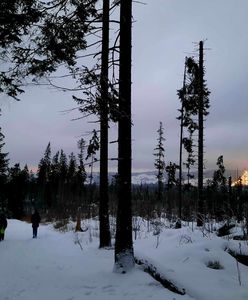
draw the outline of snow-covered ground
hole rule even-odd
[[[236,260],[229,255],[225,250],[230,242],[211,234],[204,235],[200,230],[192,231],[188,226],[179,230],[164,228],[159,237],[153,234],[153,229],[149,233],[142,226],[134,243],[135,254],[138,258],[145,259],[154,265],[158,271],[180,288],[185,288],[186,295],[182,296],[171,292],[164,288],[149,275],[143,271],[140,266],[136,266],[134,270],[127,274],[117,274],[113,272],[113,260],[114,254],[113,250],[99,250],[96,234],[96,224],[88,221],[89,230],[83,233],[76,234],[72,231],[62,233],[55,230],[52,225],[40,225],[37,239],[32,239],[32,229],[30,224],[15,220],[8,220],[5,240],[0,243],[0,300],[80,300],[84,299],[95,300],[115,299],[140,300],[153,299],[160,300],[248,300],[248,267],[238,264],[241,286],[239,282]],[[212,269],[207,266],[210,261],[219,263],[222,269]],[[248,246],[247,242],[242,242],[241,248],[245,250]]]

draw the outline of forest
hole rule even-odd
[[[159,219],[169,221],[171,228],[181,228],[184,222],[196,222],[197,226],[202,228],[213,221],[222,222],[224,233],[218,233],[224,236],[236,221],[244,229],[241,239],[248,239],[248,190],[241,177],[236,181],[225,174],[224,157],[220,152],[212,178],[204,179],[205,126],[211,104],[211,89],[206,82],[207,62],[204,56],[205,41],[200,40],[197,45],[197,54],[185,57],[183,84],[176,92],[178,97],[178,111],[174,113],[180,129],[179,152],[178,162],[165,162],[164,128],[162,121],[154,135],[157,140],[153,153],[156,184],[132,184],[132,46],[136,42],[132,38],[132,0],[103,1],[91,0],[82,1],[72,0],[54,0],[50,1],[30,0],[8,0],[0,2],[0,59],[3,66],[0,72],[0,93],[18,101],[21,94],[25,94],[25,88],[30,84],[51,86],[57,89],[73,92],[73,99],[83,118],[95,116],[97,120],[96,125],[88,141],[82,138],[77,141],[78,152],[67,155],[63,149],[54,153],[51,140],[44,148],[44,155],[37,164],[37,170],[29,170],[27,164],[23,169],[18,161],[13,167],[9,165],[8,153],[4,152],[5,139],[4,132],[0,131],[0,209],[10,218],[28,221],[33,208],[39,209],[44,222],[84,219],[99,217],[99,248],[111,247],[110,218],[114,217],[116,221],[115,240],[115,268],[123,274],[134,267],[133,234],[137,224],[133,221],[140,217],[148,222]],[[108,163],[110,159],[108,155],[109,140],[108,131],[111,123],[118,124],[118,144],[117,173],[109,179]],[[74,81],[74,88],[69,88],[60,84],[67,78]],[[99,164],[99,182],[94,179],[96,164]],[[84,66],[84,60],[89,63]]]

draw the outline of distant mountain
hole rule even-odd
[[[132,183],[135,184],[156,184],[157,182],[156,176],[157,172],[155,171],[147,171],[149,172],[136,173],[138,172],[133,173],[132,176]],[[215,170],[204,170],[204,182],[207,183],[207,181],[212,179]],[[226,170],[225,175],[227,179],[230,175],[232,177],[233,181],[235,181],[237,177],[237,171],[235,170]],[[191,179],[191,184],[196,185],[197,183],[197,171],[192,172],[195,178]],[[183,172],[182,176],[185,181],[187,180],[187,172]],[[165,175],[165,181],[167,181],[166,174]],[[239,177],[243,172],[238,174]]]
[[[156,184],[157,182],[156,173],[158,172],[154,171],[147,171],[145,172],[133,172],[132,175],[132,183],[135,184],[148,184],[146,185],[152,184]],[[213,178],[213,174],[215,170],[204,170],[204,181],[205,183]],[[225,175],[227,179],[230,175],[232,178],[234,182],[237,178],[237,171],[235,170],[226,170]],[[99,173],[94,172],[96,173],[93,173],[93,181],[95,184],[99,184],[99,180],[100,178]],[[196,185],[197,183],[197,172],[195,171],[191,173],[194,175],[194,178],[190,181],[192,185]],[[114,180],[114,176],[117,174],[113,172],[109,172],[109,183],[110,183]],[[183,178],[186,182],[187,177],[187,173],[183,171]],[[239,172],[238,176],[242,175],[243,172]],[[87,184],[90,180],[88,175]],[[167,180],[166,175],[165,173],[165,181]]]
[[[135,184],[154,184],[157,182],[156,175],[155,176],[156,172],[154,171],[149,171],[147,172],[134,172],[132,175],[132,183]],[[95,184],[99,184],[100,179],[100,175],[99,172],[94,172],[93,175],[93,181]],[[113,172],[109,172],[108,177],[109,183],[110,183],[115,179],[116,173]],[[90,181],[90,177],[88,173],[87,183],[91,182]]]
[[[148,171],[150,172],[134,173],[132,175],[132,183],[135,184],[155,184],[157,183],[156,172],[154,171]]]

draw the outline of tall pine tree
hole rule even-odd
[[[157,171],[157,175],[156,175],[158,187],[157,196],[158,194],[158,201],[160,201],[162,200],[163,188],[163,183],[165,167],[164,153],[165,151],[163,143],[165,141],[164,134],[164,130],[162,122],[160,122],[159,129],[157,130],[158,136],[157,141],[159,142],[158,143],[154,150],[155,151],[153,155],[155,156],[155,161],[154,165]]]
[[[49,185],[48,183],[50,178],[51,164],[51,146],[50,141],[47,146],[43,157],[40,161],[38,168],[37,178],[39,189],[39,201],[43,206],[47,207],[51,207],[51,194],[49,189]]]

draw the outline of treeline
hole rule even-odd
[[[247,224],[246,220],[248,219],[248,190],[247,186],[243,185],[241,180],[237,185],[229,184],[233,181],[227,179],[226,184],[221,186],[215,184],[214,178],[208,180],[203,189],[204,198],[205,198],[203,210],[201,217],[204,224],[210,220],[223,221],[230,221],[231,219],[239,221],[243,221]],[[178,184],[170,185],[166,182],[162,191],[158,191],[158,185],[137,185],[133,186],[133,214],[149,219],[153,219],[161,216],[165,216],[174,223],[179,222],[179,196],[180,190]],[[183,221],[196,221],[198,209],[197,205],[198,193],[197,185],[187,184],[182,185],[182,204],[181,213]]]
[[[75,217],[78,207],[81,207],[84,217],[90,217],[98,215],[99,205],[99,187],[92,179],[92,174],[87,174],[85,168],[85,160],[84,153],[86,149],[84,140],[82,138],[78,143],[79,153],[67,155],[61,150],[52,155],[51,144],[49,143],[39,163],[37,172],[30,171],[27,165],[22,169],[18,163],[12,167],[8,167],[7,153],[1,153],[1,197],[1,208],[5,208],[9,217],[20,219],[30,214],[33,207],[40,209],[44,217],[58,219]],[[213,178],[208,180],[204,188],[205,199],[203,219],[208,218],[222,220],[235,217],[240,221],[247,217],[248,213],[248,207],[247,203],[248,191],[240,179],[236,185],[232,187],[232,179],[224,177],[225,169],[223,162],[223,156],[220,156],[217,161],[218,168],[213,174]],[[173,221],[177,221],[178,215],[179,187],[176,180],[173,185],[169,176],[162,189],[156,185],[133,185],[132,189],[133,195],[133,214],[141,216],[147,219],[151,219],[161,215],[166,216]],[[188,183],[183,185],[182,208],[182,219],[189,221],[196,220],[198,190],[197,187]],[[113,177],[109,185],[109,209],[111,215],[116,215],[117,203],[117,178]]]
[[[67,217],[71,214],[74,214],[78,207],[84,205],[89,211],[89,207],[97,198],[95,185],[91,179],[92,174],[87,175],[85,168],[85,152],[87,149],[87,154],[86,159],[90,158],[93,164],[95,151],[91,143],[86,150],[85,140],[81,139],[78,143],[78,154],[71,153],[67,156],[63,150],[57,151],[52,157],[51,145],[49,141],[44,154],[38,165],[37,172],[30,171],[27,165],[22,169],[18,162],[13,167],[9,167],[8,153],[2,153],[1,149],[4,145],[3,140],[4,136],[1,132],[0,157],[0,188],[1,186],[0,203],[1,209],[6,210],[8,216],[19,219],[30,213],[33,208],[39,208],[44,214],[56,217]]]
[[[78,153],[66,155],[63,149],[52,154],[51,144],[49,142],[39,163],[37,172],[30,171],[26,164],[23,169],[18,162],[13,167],[9,167],[8,154],[2,152],[4,135],[0,132],[0,203],[1,209],[5,209],[8,216],[14,218],[21,219],[30,213],[33,208],[38,208],[46,218],[62,219],[76,216],[78,207],[82,208],[83,217],[90,217],[99,215],[99,186],[94,182],[92,173],[87,174],[85,167],[88,159],[92,165],[96,160],[97,139],[92,139],[88,147],[83,139],[78,140]],[[242,182],[241,176],[234,186],[231,177],[226,178],[223,156],[217,159],[217,167],[212,176],[204,186],[204,212],[202,216],[204,220],[208,218],[222,220],[234,217],[239,221],[244,220],[248,215],[248,189]],[[174,168],[172,172],[167,171],[167,178],[158,184],[153,185],[141,184],[132,186],[133,201],[132,206],[133,215],[139,216],[150,219],[163,215],[176,222],[179,214],[180,189]],[[196,219],[197,210],[198,188],[187,181],[182,187],[182,220],[192,221]],[[108,186],[109,200],[109,211],[111,215],[116,216],[118,196],[118,177],[114,175]]]

